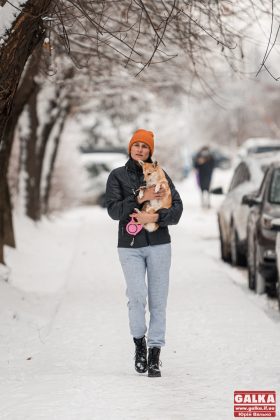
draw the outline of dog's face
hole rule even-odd
[[[148,163],[141,161],[139,161],[143,169],[144,177],[144,178],[147,183],[156,183],[158,179],[160,174],[159,171],[160,168],[157,162],[156,161],[153,163]]]

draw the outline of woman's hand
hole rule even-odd
[[[146,188],[142,191],[144,191],[144,194],[142,198],[141,199],[138,195],[137,200],[140,205],[146,201],[152,200],[154,199],[159,200],[163,198],[165,194],[165,191],[163,187],[160,187],[160,190],[157,192],[155,192],[155,186],[151,186],[151,187]]]
[[[137,223],[142,224],[142,225],[147,223],[156,222],[158,221],[159,215],[156,213],[150,214],[152,213],[143,212],[139,212],[141,213],[136,213],[130,214],[130,217],[132,217],[136,219]]]

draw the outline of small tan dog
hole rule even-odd
[[[156,211],[162,208],[170,208],[172,205],[172,200],[171,191],[167,180],[164,172],[157,162],[151,163],[146,163],[142,161],[138,161],[142,167],[146,183],[146,187],[140,189],[139,197],[142,198],[144,194],[143,189],[148,187],[155,186],[155,192],[158,192],[162,187],[165,191],[164,197],[161,199],[154,199],[146,202],[141,210],[150,213],[156,213]],[[152,232],[156,231],[159,226],[157,223],[148,223],[143,225],[143,226],[147,231]]]

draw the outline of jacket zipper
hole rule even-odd
[[[127,175],[128,181],[131,189],[134,195],[136,195],[135,187],[134,189],[132,186],[131,181],[128,174],[129,170],[128,169],[126,173]],[[147,231],[144,228],[146,240],[148,245],[150,245],[149,235]],[[141,185],[141,180],[137,174],[136,175],[138,182],[138,184]],[[131,246],[135,245],[134,244],[134,236],[133,239],[130,245]],[[122,235],[123,233],[123,226],[122,228]]]

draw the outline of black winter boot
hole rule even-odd
[[[161,372],[159,368],[160,364],[159,358],[161,349],[156,347],[151,347],[153,348],[149,348],[148,359],[148,377],[161,377]]]
[[[139,373],[145,373],[147,370],[147,349],[145,336],[139,339],[133,338],[135,345],[135,370]]]

